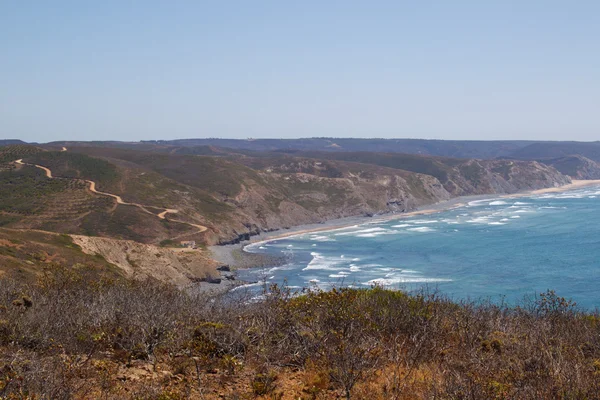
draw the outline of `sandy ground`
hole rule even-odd
[[[600,180],[573,180],[571,184],[562,186],[502,195],[487,195],[463,196],[423,207],[414,211],[406,213],[393,213],[371,217],[352,217],[333,220],[320,224],[301,225],[284,231],[278,231],[263,233],[255,236],[249,241],[237,244],[209,247],[212,257],[219,262],[230,266],[235,269],[247,268],[264,265],[275,265],[282,260],[263,259],[261,254],[249,253],[242,250],[245,245],[280,239],[302,234],[344,228],[367,223],[375,223],[389,220],[406,218],[421,215],[428,215],[464,206],[470,201],[503,198],[514,198],[547,193],[562,192],[595,185],[600,185]]]
[[[514,194],[499,196],[504,198],[521,197],[531,195],[535,195],[539,194],[550,193],[562,192],[590,186],[600,185],[600,180],[572,180],[572,183],[567,185],[557,187],[541,189],[527,192],[523,192]]]

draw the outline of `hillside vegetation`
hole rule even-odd
[[[272,152],[240,151],[213,147],[190,148],[190,154],[178,154],[182,149],[161,145],[142,144],[139,149],[104,142],[84,147],[71,147],[66,151],[48,151],[32,146],[9,146],[0,151],[0,221],[6,227],[43,229],[57,232],[98,236],[156,244],[164,240],[195,240],[207,244],[232,242],[259,232],[343,217],[391,212],[403,212],[461,195],[507,193],[562,185],[571,181],[552,168],[536,162],[509,160],[472,160],[404,154],[356,152]],[[119,196],[124,204],[117,204],[114,197],[91,192],[87,181],[93,181],[99,191]],[[34,164],[52,170],[54,179],[49,179]],[[166,209],[177,209],[177,214],[158,215]],[[30,165],[18,165],[13,162],[19,158]],[[208,230],[199,230],[196,226],[205,226]]]
[[[502,141],[399,139],[326,138],[282,139],[250,139],[246,140],[207,138],[199,139],[145,141],[138,143],[110,142],[56,142],[53,146],[81,146],[110,147],[177,154],[222,155],[228,152],[233,152],[255,156],[262,153],[275,153],[296,154],[310,152],[345,153],[349,152],[388,153],[400,153],[421,156],[433,156],[449,158],[480,159],[496,159],[500,158],[541,161],[550,165],[555,165],[552,160],[566,157],[581,156],[591,160],[592,164],[586,163],[581,164],[581,168],[560,170],[561,172],[570,170],[572,178],[595,179],[596,173],[589,173],[591,167],[594,171],[600,170],[600,142],[549,141]]]
[[[247,302],[243,294],[209,302],[155,281],[87,280],[79,273],[58,268],[35,283],[20,286],[4,280],[0,286],[0,395],[4,398],[92,399],[105,398],[136,399],[416,399],[597,399],[600,392],[600,314],[579,312],[575,305],[549,291],[516,308],[480,303],[454,303],[433,294],[419,293],[412,295],[375,288],[367,290],[339,289],[327,292],[311,291],[297,298],[284,288],[270,287],[263,302]]]
[[[68,267],[74,271],[79,271],[83,278],[96,279],[102,276],[113,278],[118,278],[125,275],[117,267],[106,261],[103,257],[93,254],[89,255],[84,253],[79,245],[74,243],[70,236],[37,231],[8,229],[0,228],[0,276],[2,285],[11,282],[34,282],[45,274],[51,273],[55,269]]]

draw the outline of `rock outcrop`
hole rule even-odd
[[[108,262],[117,266],[129,277],[137,279],[153,278],[179,286],[184,286],[200,278],[211,278],[220,276],[216,270],[217,264],[206,255],[199,251],[180,248],[163,248],[156,246],[128,240],[121,240],[99,237],[93,237],[77,235],[71,235],[73,242],[81,247],[82,251],[88,254],[102,256]]]

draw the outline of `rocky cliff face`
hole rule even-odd
[[[421,205],[434,203],[451,197],[438,180],[430,176],[418,174],[407,178],[393,172],[380,175],[350,173],[340,177],[330,178],[304,173],[263,172],[263,176],[269,186],[244,186],[240,194],[228,202],[236,206],[237,219],[245,222],[232,227],[222,224],[219,228],[220,242],[228,242],[247,238],[247,233],[253,234],[263,231],[285,228],[297,225],[319,223],[332,219],[388,212],[403,212],[412,210]]]
[[[224,243],[243,240],[256,233],[298,225],[323,222],[330,219],[390,212],[407,212],[424,205],[431,204],[458,196],[481,194],[503,194],[564,185],[570,183],[570,179],[549,166],[537,162],[502,160],[467,160],[448,168],[446,181],[442,182],[433,176],[394,169],[362,165],[343,168],[338,164],[319,161],[305,161],[297,163],[270,166],[260,172],[266,185],[245,185],[240,193],[228,202],[236,207],[236,220],[244,223],[221,224],[210,241]]]
[[[449,180],[444,186],[455,196],[482,194],[508,194],[523,191],[562,186],[571,182],[570,178],[562,174],[552,167],[535,161],[493,160],[469,160],[454,167],[449,174]]]
[[[562,157],[548,160],[544,160],[544,163],[553,167],[562,173],[576,179],[600,179],[600,166],[597,162],[583,156],[577,155],[572,155],[570,156]]]

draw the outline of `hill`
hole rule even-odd
[[[0,228],[0,278],[23,282],[34,282],[42,276],[61,266],[69,268],[91,279],[97,279],[102,276],[106,278],[118,278],[123,276],[119,269],[107,262],[103,257],[85,254],[79,246],[75,244],[70,236],[50,233],[49,232]]]
[[[541,159],[540,161],[557,169],[558,171],[575,179],[600,179],[600,165],[599,163],[581,155],[569,155],[569,156],[547,159]]]
[[[546,141],[469,141],[410,139],[388,139],[330,138],[278,139],[227,139],[206,138],[202,139],[162,140],[135,142],[57,142],[45,145],[56,148],[61,146],[110,147],[173,154],[204,155],[214,155],[241,154],[256,157],[266,154],[279,153],[291,155],[314,152],[329,154],[366,152],[371,153],[398,153],[451,158],[490,159],[504,158],[545,162],[552,159],[577,155],[588,158],[595,162],[599,161],[600,154],[599,150],[600,142]],[[575,178],[588,175],[588,172],[576,170],[571,176]]]
[[[0,175],[0,223],[7,227],[40,229],[63,233],[97,236],[156,244],[165,240],[193,240],[209,244],[236,241],[259,232],[350,216],[405,211],[460,195],[506,193],[566,184],[570,180],[552,168],[536,162],[512,160],[475,160],[390,153],[346,152],[239,152],[235,150],[210,147],[201,148],[203,155],[180,154],[179,151],[156,151],[97,146],[71,147],[66,151],[48,151],[32,146],[10,147],[0,149],[3,169]],[[23,164],[14,163],[13,158],[19,158]]]
[[[441,140],[407,139],[388,139],[328,138],[282,139],[250,139],[246,140],[209,138],[207,139],[192,139],[149,141],[143,141],[143,145],[155,145],[185,148],[200,146],[214,146],[241,150],[268,151],[282,150],[289,151],[309,151],[352,152],[361,151],[372,152],[387,152],[428,155],[463,158],[493,158],[511,155],[514,152],[534,142],[530,141],[463,141]]]
[[[600,161],[600,142],[550,142],[548,143],[533,143],[518,150],[510,154],[510,157],[522,159],[549,159],[563,157],[573,155],[580,155],[597,162]]]
[[[0,139],[0,146],[15,145],[21,144],[25,144],[27,143],[23,141],[18,139]]]

